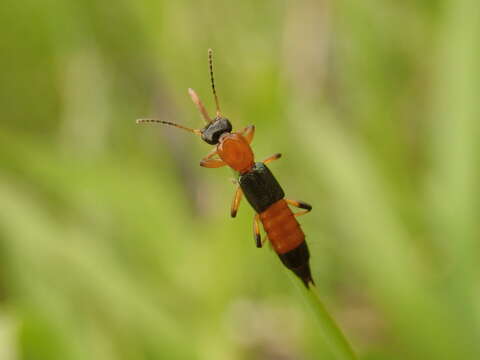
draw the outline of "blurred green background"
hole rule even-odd
[[[257,130],[253,146],[259,160],[279,151],[285,156],[270,166],[290,198],[305,200],[313,205],[313,212],[300,219],[311,249],[313,273],[326,304],[362,359],[479,359],[480,353],[479,221],[480,131],[479,121],[480,65],[478,2],[472,0],[428,1],[196,1],[3,1],[0,9],[0,360],[33,359],[333,359],[318,333],[318,326],[291,278],[268,247],[256,250],[252,237],[252,210],[244,200],[236,220],[228,216],[234,189],[229,169],[202,169],[197,163],[211,148],[192,135],[169,127],[135,126],[136,117],[154,117],[198,128],[202,123],[185,90],[195,88],[212,114],[214,110],[208,75],[207,48],[214,48],[216,79],[222,110],[238,129],[254,123]]]

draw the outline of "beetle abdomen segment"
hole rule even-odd
[[[283,198],[273,204],[259,215],[270,242],[277,254],[284,254],[294,249],[304,242],[305,236],[291,210]]]
[[[284,194],[283,190],[278,182],[264,163],[256,162],[252,170],[240,176],[239,181],[240,185],[245,196],[248,201],[257,213],[261,213],[268,209],[271,205],[284,198]]]
[[[309,252],[307,244],[304,240],[298,247],[288,252],[283,254],[279,254],[279,257],[284,265],[295,273],[304,283],[308,289],[310,283],[314,284],[311,274],[309,263]]]
[[[309,251],[305,240],[305,236],[298,223],[294,215],[285,200],[281,199],[273,204],[266,210],[260,214],[260,218],[264,226],[264,228],[273,247],[284,265],[295,273],[304,283],[308,287],[309,283],[313,283],[309,265]]]

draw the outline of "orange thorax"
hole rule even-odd
[[[217,146],[217,152],[220,157],[228,166],[242,174],[247,172],[254,166],[254,155],[248,143],[242,135],[237,133],[227,133],[222,135]]]

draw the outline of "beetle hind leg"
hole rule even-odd
[[[286,199],[285,200],[289,205],[305,210],[294,213],[294,216],[300,216],[306,214],[312,210],[312,206],[309,204],[305,202],[296,200]]]

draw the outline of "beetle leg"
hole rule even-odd
[[[288,204],[301,209],[306,209],[293,214],[295,215],[293,216],[300,216],[305,214],[311,211],[312,210],[312,206],[309,204],[302,201],[298,201],[289,199],[285,199],[285,200]]]
[[[268,238],[268,236],[266,233],[261,241],[262,247],[264,245]]]
[[[255,126],[253,125],[249,125],[251,126],[248,126],[241,131],[241,133],[244,137],[248,144],[250,144],[252,141],[254,136],[255,130]]]
[[[280,158],[281,156],[281,154],[279,153],[275,153],[277,154],[272,155],[269,157],[263,160],[263,163],[266,164],[270,163],[271,162]]]
[[[239,185],[237,185],[237,186],[234,197],[231,207],[231,217],[235,218],[242,198],[243,193]]]
[[[208,168],[217,168],[226,165],[222,160],[218,159],[207,159],[209,160],[202,159],[200,163],[200,166]]]
[[[217,168],[226,165],[221,159],[212,159],[216,154],[217,156],[217,148],[215,148],[207,154],[200,162],[200,166],[210,168]]]
[[[253,226],[254,234],[254,238],[256,245],[257,248],[261,248],[262,246],[262,242],[260,232],[259,220],[260,218],[259,214],[256,214],[254,217],[254,222]]]

